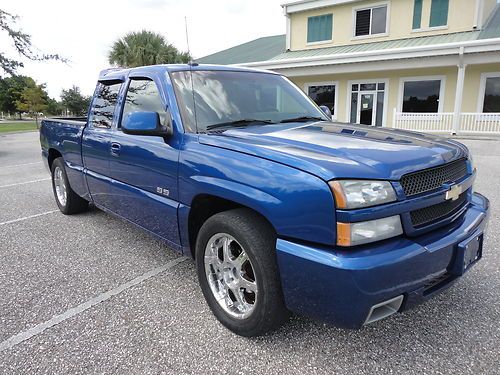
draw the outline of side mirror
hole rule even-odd
[[[332,114],[330,110],[327,106],[323,105],[321,105],[320,108],[328,117],[330,119],[332,119]]]
[[[156,112],[145,112],[132,112],[127,114],[122,123],[122,129],[124,133],[134,135],[156,136],[160,136],[165,137],[171,135],[171,130],[162,126],[160,122],[159,114]]]

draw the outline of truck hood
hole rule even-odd
[[[208,134],[200,135],[200,142],[207,145],[229,149],[274,161],[315,175],[327,181],[336,178],[354,178],[398,180],[403,174],[444,164],[468,156],[468,150],[464,145],[448,139],[416,133],[386,128],[380,128],[358,125],[336,123],[316,122],[305,125],[301,123],[245,127]]]

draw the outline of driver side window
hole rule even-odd
[[[141,111],[156,112],[159,114],[160,122],[162,126],[166,126],[168,123],[166,107],[162,100],[158,89],[153,80],[140,78],[142,79],[132,79],[127,90],[121,123],[129,113]]]

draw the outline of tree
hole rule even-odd
[[[20,56],[35,61],[58,60],[65,62],[66,60],[57,54],[43,54],[41,55],[33,52],[33,48],[30,35],[24,33],[19,29],[15,27],[18,17],[4,11],[0,9],[0,32],[5,32],[10,40],[11,40],[15,49]],[[23,62],[7,57],[4,52],[0,51],[0,69],[10,75],[15,75],[17,69],[23,67]]]
[[[90,103],[91,97],[87,97],[81,94],[79,87],[73,85],[73,87],[67,90],[62,90],[61,95],[61,104],[73,114],[79,116],[85,115],[88,109]]]
[[[46,110],[48,115],[61,115],[64,111],[64,107],[61,103],[56,100],[52,98],[48,98],[47,101],[47,108]]]
[[[188,52],[181,52],[174,46],[166,41],[162,35],[144,30],[139,32],[132,32],[115,41],[108,55],[108,59],[111,64],[123,67],[133,67],[149,65],[176,63],[186,63],[190,61],[191,57]]]
[[[46,99],[46,95],[43,85],[35,85],[35,87],[25,87],[21,93],[20,98],[16,103],[17,109],[21,112],[26,112],[30,114],[34,115],[37,127],[38,129],[38,119],[39,113],[43,111],[47,108]]]
[[[21,96],[24,89],[28,87],[36,87],[36,83],[31,77],[23,76],[11,76],[13,77],[0,78],[0,111],[10,113],[8,114],[19,113],[20,117],[22,111],[18,110],[16,103],[21,100]]]

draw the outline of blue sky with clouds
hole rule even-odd
[[[263,36],[285,34],[285,20],[280,5],[283,0],[121,0],[88,0],[84,1],[64,0],[0,0],[0,9],[20,16],[18,23],[22,30],[32,35],[33,44],[45,53],[58,53],[71,60],[68,65],[56,62],[44,63],[26,62],[25,67],[19,73],[31,76],[41,83],[46,83],[50,95],[57,98],[62,88],[69,88],[74,84],[80,87],[85,94],[91,95],[99,71],[109,66],[107,59],[107,53],[114,40],[130,31],[146,29],[161,33],[172,43],[182,50],[186,50],[184,16],[188,18],[189,37],[191,52],[194,57],[199,57]],[[3,51],[10,41],[0,34],[0,43]],[[12,57],[17,56],[12,52]]]

